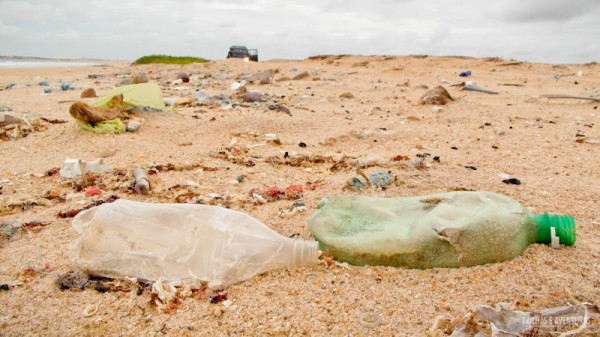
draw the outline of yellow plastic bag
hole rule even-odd
[[[162,92],[156,83],[145,83],[141,84],[136,84],[123,86],[115,88],[106,95],[94,102],[90,104],[90,106],[100,108],[108,107],[108,104],[115,95],[123,94],[123,100],[122,104],[124,108],[128,108],[136,106],[139,107],[149,107],[160,110],[166,110],[166,107],[163,101]]]
[[[75,118],[76,123],[83,129],[87,131],[98,133],[124,133],[126,130],[126,126],[120,119],[116,119],[99,122],[93,126],[86,122]]]
[[[158,110],[165,111],[166,107],[163,101],[162,93],[159,87],[154,83],[143,83],[123,86],[115,88],[98,100],[88,105],[95,108],[115,108],[109,104],[114,97],[121,94],[124,96],[121,104],[121,109],[129,109],[133,107],[145,108],[148,107]],[[98,122],[93,125],[85,121],[75,118],[76,123],[82,128],[87,131],[98,133],[122,133],[126,131],[126,126],[119,118]]]

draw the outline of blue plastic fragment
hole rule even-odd
[[[389,174],[383,171],[378,172],[374,173],[368,178],[372,185],[373,185],[384,189],[392,185],[392,180]]]
[[[48,81],[41,81],[37,84],[40,86],[47,86],[49,85]]]
[[[353,188],[358,190],[362,190],[366,187],[365,186],[357,177],[353,177],[352,180]]]
[[[66,91],[72,89],[71,85],[68,83],[62,83],[61,85],[61,89],[62,91]]]
[[[470,76],[471,75],[471,71],[470,70],[468,71],[464,71],[459,74],[459,76],[464,77]]]

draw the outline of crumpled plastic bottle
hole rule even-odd
[[[402,198],[381,198],[361,196],[335,196],[322,200],[317,211],[308,218],[309,229],[319,242],[320,249],[339,260],[358,265],[373,265],[402,266],[422,269],[426,268],[471,266],[508,260],[520,255],[530,243],[552,243],[555,231],[554,245],[558,237],[561,244],[570,245],[575,244],[575,222],[571,216],[539,215],[530,214],[518,201],[505,196],[488,192],[465,192],[461,191]]]
[[[317,263],[317,241],[294,240],[280,235],[248,214],[215,206],[192,204],[153,204],[120,199],[112,203],[108,203],[81,212],[72,220],[72,226],[81,235],[69,245],[71,257],[77,266],[92,275],[114,278],[135,278],[151,282],[161,280],[175,283],[205,281],[211,289],[222,289],[258,274],[280,266],[294,267],[309,266]]]

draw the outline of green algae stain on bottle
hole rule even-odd
[[[383,198],[360,196],[336,196],[323,199],[318,209],[308,220],[309,229],[319,242],[320,249],[339,260],[356,265],[377,265],[405,267],[422,269],[470,266],[503,261],[519,256],[531,243],[551,243],[551,227],[562,244],[571,245],[575,244],[575,222],[571,216],[537,215],[531,214],[517,201],[505,196],[488,192],[466,192],[460,191],[421,196],[398,198]]]

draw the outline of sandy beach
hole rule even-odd
[[[33,126],[3,126],[0,171],[0,284],[8,285],[0,293],[0,336],[448,336],[473,306],[503,304],[515,310],[530,311],[583,303],[600,304],[600,166],[600,101],[546,98],[541,95],[557,94],[600,99],[600,64],[552,65],[493,58],[401,56],[323,56],[299,61],[279,60],[252,63],[232,58],[202,64],[134,66],[124,63],[88,67],[0,69],[0,108],[29,121]],[[218,294],[207,289],[195,290],[164,311],[157,307],[150,288],[122,281],[104,282],[109,291],[61,289],[55,282],[59,276],[76,268],[68,256],[67,245],[77,237],[67,213],[112,197],[157,203],[198,202],[222,206],[248,213],[282,235],[311,240],[306,221],[323,197],[342,194],[394,197],[422,195],[456,190],[485,190],[515,198],[533,212],[574,215],[577,225],[577,243],[573,247],[532,244],[521,256],[509,261],[467,268],[419,270],[375,266],[361,267],[320,262],[315,268],[275,269],[225,289],[226,302],[210,303]],[[164,99],[182,102],[176,113],[147,111],[137,114],[143,121],[138,131],[119,134],[96,134],[79,128],[69,113],[70,104],[79,100],[91,103],[95,98],[80,99],[82,90],[93,87],[100,97],[137,72],[161,87]],[[230,87],[237,79],[269,69],[277,71],[269,84],[249,83],[246,88],[265,94],[269,102],[241,104]],[[114,171],[67,179],[56,173],[68,157],[90,161],[102,158]],[[357,175],[354,167],[361,167],[367,176],[381,170],[397,176],[397,183],[386,189],[368,188],[359,191],[348,187],[348,180]],[[247,191],[274,186],[285,187],[302,184],[302,196],[257,203]],[[135,166],[156,172],[150,175],[152,190],[145,196],[131,190],[131,171]],[[421,105],[418,100],[429,88],[442,85],[455,100],[443,105]],[[461,90],[463,81],[471,81],[498,94]],[[198,89],[220,98],[213,103],[198,103],[195,99]],[[360,322],[366,313],[377,316],[378,324],[371,328]],[[431,329],[437,318],[449,321],[447,329]],[[285,153],[292,158],[306,158],[295,165],[283,160]],[[179,73],[189,74],[189,84],[176,81]],[[90,187],[100,187],[100,194],[85,195]],[[268,107],[269,103],[286,107],[290,113]],[[507,177],[519,179],[520,185],[503,183]],[[245,149],[238,155],[230,156],[232,149]],[[472,75],[460,78],[459,73],[470,70]],[[64,82],[73,89],[60,90]],[[305,71],[306,77],[292,80]]]

